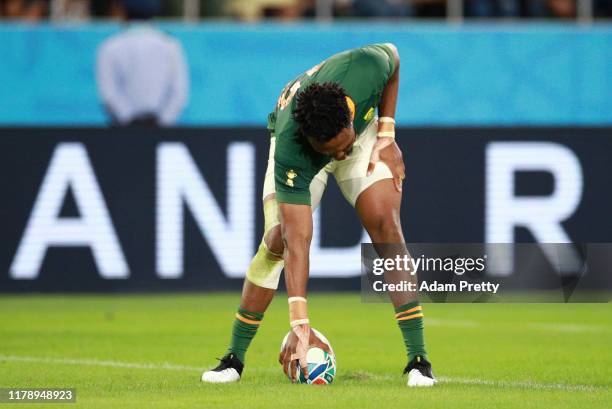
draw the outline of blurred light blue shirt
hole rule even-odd
[[[107,108],[119,124],[127,124],[133,119],[143,115],[155,114],[160,124],[167,126],[176,122],[187,102],[189,90],[189,74],[182,47],[177,40],[152,27],[144,25],[130,28],[105,40],[98,50],[96,75],[100,97]]]

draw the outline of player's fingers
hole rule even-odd
[[[305,352],[303,353],[295,353],[291,355],[291,361],[296,363],[299,364],[303,371],[305,377],[309,376],[308,375],[308,371],[306,354]]]
[[[297,367],[298,361],[296,360],[292,360],[294,361],[290,361],[289,368],[290,366],[290,375],[288,375],[292,381],[292,382],[296,382],[298,381],[297,376]]]
[[[301,359],[299,362],[302,372],[303,373],[305,378],[308,378],[309,374],[308,370],[308,366],[306,361],[304,358],[303,362]]]
[[[330,347],[326,344],[323,343],[318,347],[323,350],[329,354],[333,353],[332,352]]]
[[[331,351],[330,347],[326,344],[322,342],[318,342],[316,346],[328,353],[331,353]]]
[[[284,361],[284,357],[286,353],[286,349],[283,349],[279,354],[278,360],[279,364],[283,365]]]
[[[405,169],[403,165],[404,164],[400,164],[396,166],[392,172],[393,176],[394,186],[396,190],[397,191],[401,193],[402,192],[403,182],[405,178]]]
[[[291,360],[291,351],[289,347],[286,347],[284,351],[283,352],[283,359],[282,357],[283,363]]]
[[[371,162],[368,165],[367,173],[366,176],[370,176],[372,173],[375,167],[375,163]]]
[[[290,375],[289,368],[290,363],[289,354],[287,353],[285,353],[282,358],[281,363],[282,367],[283,365],[283,370],[286,375],[286,376],[291,377]]]
[[[328,345],[319,339],[318,338],[314,338],[312,345],[321,349],[329,353],[331,353],[331,350]]]
[[[291,367],[291,363],[294,359],[292,354],[289,348],[287,348],[286,352],[283,358],[283,364],[284,368],[286,368],[285,372],[287,376],[291,379],[294,379],[292,378]]]
[[[402,191],[403,178],[399,176],[398,176],[394,178],[394,182],[395,188],[400,194]]]
[[[373,149],[369,162],[366,176],[370,176],[374,170],[376,164],[379,160],[379,153],[377,149]]]

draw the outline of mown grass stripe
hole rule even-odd
[[[137,363],[109,360],[44,357],[23,356],[9,355],[0,355],[0,361],[15,362],[24,362],[54,364],[76,365],[110,367],[137,369],[164,370],[192,372],[199,372],[206,368],[173,364],[169,363]],[[563,383],[550,383],[526,381],[514,381],[486,380],[474,378],[442,377],[438,377],[438,381],[442,384],[457,384],[483,386],[502,388],[516,388],[550,390],[557,390],[587,392],[599,390],[608,388],[602,386],[569,384]],[[363,379],[376,379],[383,378],[386,380],[392,378],[371,374]]]

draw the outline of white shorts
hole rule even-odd
[[[328,180],[329,174],[333,174],[345,199],[354,207],[359,195],[374,183],[380,180],[392,178],[392,173],[386,164],[381,161],[377,163],[373,172],[370,176],[366,176],[367,169],[372,149],[377,139],[378,122],[375,118],[357,138],[353,146],[353,150],[347,159],[339,161],[333,160],[322,169],[315,177],[310,185],[311,201],[313,212],[319,204]],[[276,138],[272,136],[267,168],[265,176],[263,191],[263,198],[275,193],[274,161],[275,143]]]

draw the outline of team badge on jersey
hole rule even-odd
[[[286,184],[287,186],[294,187],[294,185],[293,178],[294,180],[297,176],[297,173],[292,169],[291,169],[286,172],[287,177]]]

